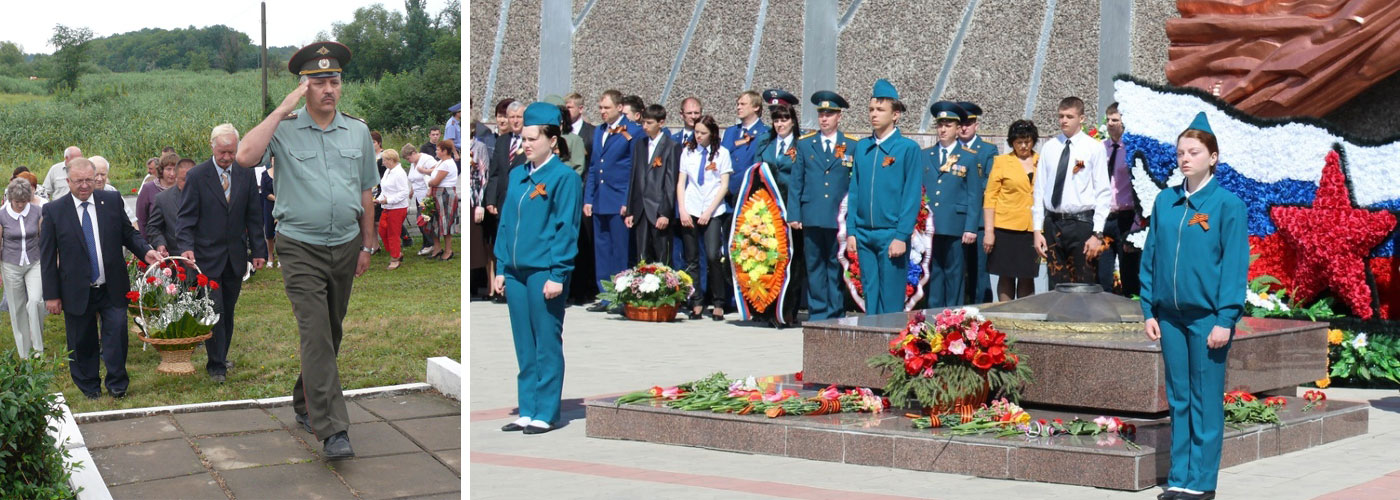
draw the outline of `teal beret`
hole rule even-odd
[[[891,99],[898,100],[899,96],[897,91],[893,85],[887,80],[882,78],[877,80],[874,85],[872,93],[872,98],[879,99]]]
[[[1188,128],[1188,130],[1195,129],[1214,135],[1206,116],[1205,112],[1199,112],[1194,119]]]
[[[529,105],[524,112],[523,117],[523,126],[535,126],[546,125],[561,126],[561,116],[557,105],[537,101]]]

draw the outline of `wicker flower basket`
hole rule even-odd
[[[156,348],[160,355],[161,360],[156,369],[159,373],[178,375],[191,375],[196,372],[191,359],[197,345],[212,337],[212,332],[207,333],[193,337],[168,339],[148,338],[142,325],[146,324],[146,312],[159,312],[159,309],[141,306],[131,306],[139,313],[139,322],[134,317],[132,330],[139,340]],[[199,273],[199,268],[195,263],[179,256],[170,256],[163,260],[184,260]],[[156,272],[157,266],[151,266],[146,273]]]
[[[631,320],[651,322],[670,322],[675,319],[677,312],[677,305],[671,305],[651,307],[634,306],[629,304],[624,306],[624,312],[626,317]]]
[[[925,415],[933,416],[946,414],[958,411],[959,407],[968,407],[975,409],[980,407],[987,402],[990,391],[990,384],[983,384],[980,389],[972,393],[954,399],[951,403],[945,404],[940,404],[924,408]]]

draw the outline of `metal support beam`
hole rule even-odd
[[[572,87],[572,64],[574,24],[573,17],[573,6],[571,0],[543,0],[541,7],[540,30],[539,36],[540,44],[538,64],[538,98],[553,94],[562,96],[568,93]]]
[[[487,123],[494,123],[494,88],[496,83],[506,31],[509,11],[511,0],[501,0],[497,28],[494,41],[492,54],[483,96],[483,101],[480,110],[480,120]]]
[[[1101,117],[1108,105],[1114,102],[1113,78],[1119,74],[1131,74],[1131,52],[1132,0],[1100,0],[1100,25],[1097,108]]]
[[[802,85],[798,97],[801,103],[802,128],[806,130],[814,130],[818,127],[815,107],[808,98],[813,92],[821,90],[835,90],[837,81],[836,72],[837,41],[840,29],[838,22],[836,0],[814,0],[808,2],[804,10],[804,31],[803,36]]]

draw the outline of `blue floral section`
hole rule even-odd
[[[1125,158],[1131,162],[1138,152],[1142,153],[1146,160],[1146,167],[1153,180],[1160,184],[1167,181],[1175,167],[1175,150],[1174,145],[1161,142],[1148,137],[1125,132],[1123,139]]]
[[[907,276],[906,283],[918,288],[921,277],[923,272],[922,263],[914,260],[914,259],[907,259]]]

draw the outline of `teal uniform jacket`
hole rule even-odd
[[[994,157],[998,155],[999,151],[997,147],[984,139],[979,135],[975,135],[973,140],[965,144],[966,147],[976,152],[977,156],[978,171],[984,186],[989,178],[994,161]]]
[[[936,144],[922,153],[923,180],[922,184],[928,197],[936,235],[961,237],[964,232],[975,233],[981,225],[985,178],[977,174],[980,165],[978,153],[959,144],[953,144],[950,155],[956,156],[948,172],[940,171],[940,145]]]
[[[904,136],[896,129],[883,144],[877,144],[873,137],[862,138],[849,153],[854,155],[854,165],[849,187],[848,208],[846,220],[846,235],[857,235],[857,229],[871,230],[894,229],[894,239],[908,243],[916,221],[921,200],[922,158],[921,150],[916,142]],[[887,158],[892,162],[888,165],[884,164]]]
[[[501,218],[494,253],[501,267],[519,271],[547,270],[551,281],[563,284],[573,272],[581,214],[581,181],[579,175],[553,155],[545,164],[531,174],[529,163],[511,170],[501,210]],[[544,194],[537,193],[542,185]]]
[[[835,229],[838,219],[840,204],[847,194],[852,176],[857,139],[837,131],[831,154],[823,150],[822,137],[820,131],[798,140],[798,157],[800,164],[793,172],[793,178],[787,201],[790,221],[801,222],[804,227],[826,228]],[[835,154],[838,148],[843,149],[841,157]]]
[[[1141,264],[1141,305],[1145,318],[1153,318],[1164,313],[1207,313],[1213,316],[1213,325],[1232,329],[1243,315],[1249,260],[1249,249],[1246,206],[1236,195],[1218,186],[1219,179],[1212,179],[1188,198],[1182,186],[1175,186],[1161,192],[1155,201],[1151,214],[1151,229],[1148,235]]]
[[[787,203],[788,195],[792,185],[793,170],[799,165],[796,152],[798,137],[794,134],[787,138],[786,150],[780,153],[776,150],[779,138],[766,138],[762,141],[760,150],[755,162],[767,163],[780,191],[778,195],[783,197],[785,205]],[[792,210],[789,205],[787,210]]]

